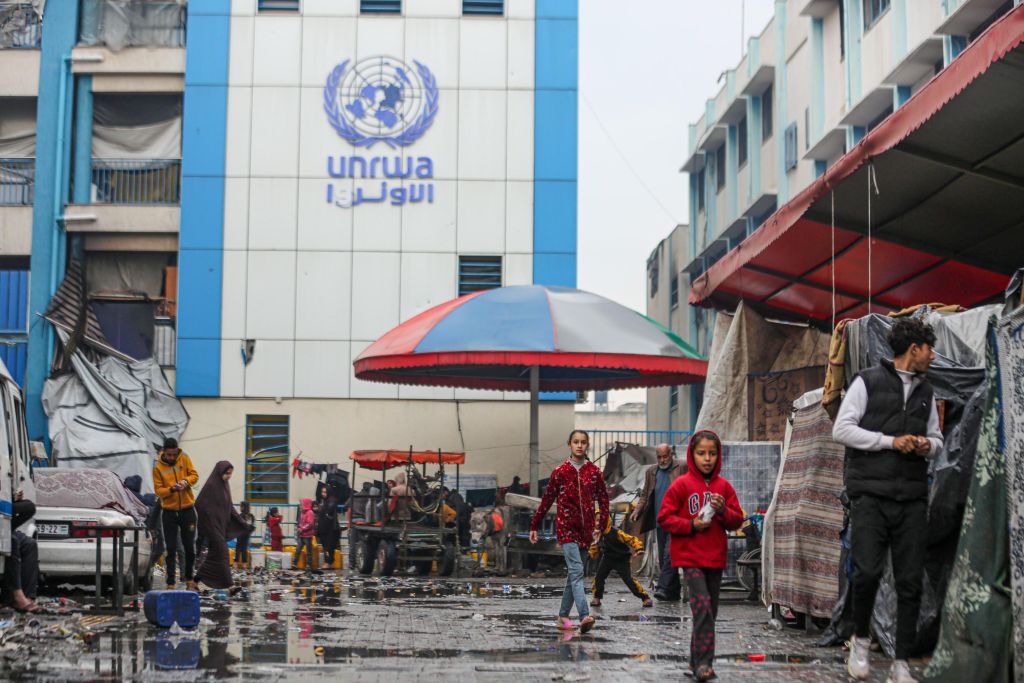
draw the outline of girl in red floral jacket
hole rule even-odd
[[[726,531],[738,529],[743,521],[743,513],[732,485],[721,475],[721,441],[714,432],[704,430],[694,434],[690,440],[687,455],[688,466],[686,474],[677,478],[666,492],[658,517],[659,526],[672,535],[669,548],[673,566],[680,568],[688,585],[693,623],[690,647],[690,665],[698,681],[706,681],[714,677],[715,627],[722,573],[727,561]]]
[[[582,553],[599,537],[596,529],[604,529],[608,518],[609,503],[602,471],[585,457],[589,446],[589,434],[581,430],[574,430],[569,437],[570,457],[553,471],[543,498],[531,522],[530,543],[537,543],[537,531],[551,504],[557,501],[556,524],[557,539],[562,548],[568,572],[558,620],[558,627],[565,630],[577,628],[569,617],[574,602],[580,618],[579,627],[582,634],[592,629],[595,623],[590,614],[584,590]],[[595,500],[600,507],[600,519],[595,526]]]

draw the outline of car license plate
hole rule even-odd
[[[37,530],[40,535],[49,536],[67,536],[69,532],[69,526],[66,524],[55,524],[37,523]]]

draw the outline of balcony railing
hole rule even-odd
[[[31,2],[17,2],[15,3],[0,3],[0,48],[39,48],[41,44],[42,26],[42,20],[33,7]]]
[[[34,193],[35,159],[0,159],[0,205],[33,205]]]
[[[173,0],[83,0],[79,36],[81,44],[91,46],[103,45],[115,50],[131,47],[185,47],[187,6]]]
[[[92,203],[144,205],[149,204],[178,204],[180,199],[181,160],[124,160],[94,159],[92,163]]]

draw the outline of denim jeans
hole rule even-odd
[[[559,615],[569,617],[574,601],[581,620],[590,614],[586,598],[583,579],[584,569],[578,544],[574,543],[566,543],[561,546],[567,568],[567,578],[563,594]]]

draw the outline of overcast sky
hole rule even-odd
[[[738,64],[745,35],[758,35],[773,15],[774,0],[646,0],[626,3],[621,0],[580,0],[579,205],[578,286],[644,312],[646,304],[644,279],[646,259],[658,241],[667,236],[676,223],[688,223],[688,199],[683,174],[678,173],[687,153],[687,126],[703,113],[706,99],[718,93],[720,72]],[[741,7],[745,7],[745,21],[741,22]]]

